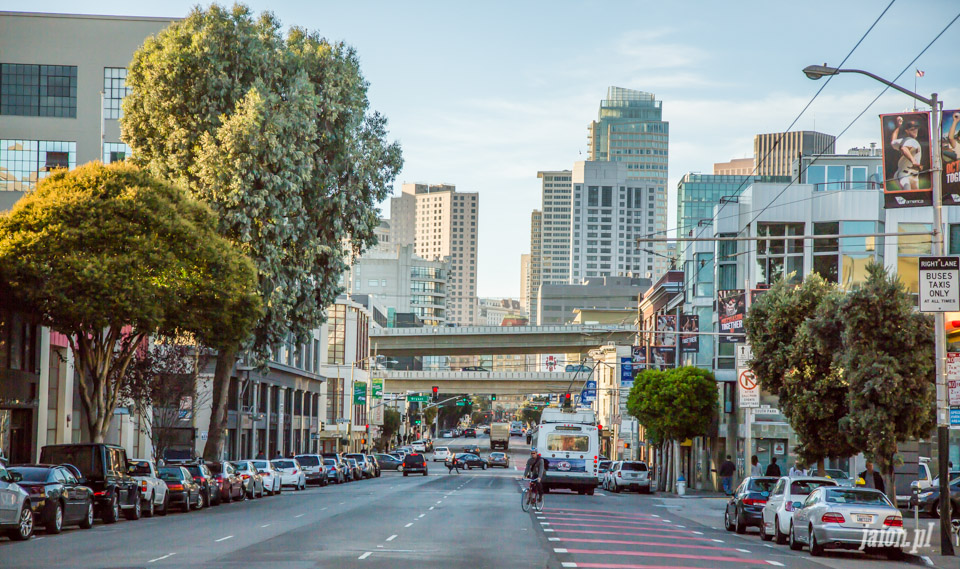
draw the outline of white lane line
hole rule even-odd
[[[704,535],[703,532],[695,531],[691,532],[692,533],[698,535]]]
[[[341,505],[345,504],[345,502],[341,502],[337,505]]]
[[[548,532],[555,532],[555,530],[551,529],[547,529],[545,528],[541,531]]]
[[[548,541],[561,541],[561,539],[559,538],[552,537],[548,538]]]
[[[436,504],[441,504],[442,502],[442,500],[438,501],[437,500]]]
[[[300,514],[293,517],[298,518],[305,516],[304,515],[306,514]]]
[[[234,536],[232,535],[231,535],[215,540],[215,542],[220,542],[228,540],[233,538]]]
[[[357,558],[360,560],[366,559],[368,557],[373,553],[371,552],[366,552]]]
[[[385,541],[389,542],[393,540],[397,537],[399,537],[395,534],[387,538]]]
[[[264,528],[265,528],[271,525],[269,522],[268,524],[264,524],[259,527]]]
[[[557,553],[567,553],[567,549],[563,548],[554,548],[554,552]]]
[[[680,528],[684,528],[687,526],[677,524],[676,527]]]
[[[717,539],[712,539],[713,542],[720,543],[724,543],[723,540]]]
[[[784,565],[785,564],[776,561],[770,560],[766,560],[767,563],[774,566],[783,567]]]
[[[576,568],[577,564],[574,562],[562,562],[562,567],[567,568]]]
[[[411,527],[413,524],[413,522],[411,522],[407,524],[403,527],[407,528]]]
[[[539,521],[540,525],[550,525],[550,523],[548,522],[540,522]]]
[[[148,563],[152,563],[158,561],[166,559],[176,554],[177,553],[169,553],[166,555],[153,559],[149,560]]]
[[[660,516],[655,514],[651,514],[652,517],[659,518]]]
[[[769,544],[764,544],[764,546],[769,548],[773,548],[773,546]]]
[[[326,507],[323,508],[322,507],[320,511],[323,511],[329,509]]]
[[[382,545],[377,545],[377,548],[384,548],[384,546]]]
[[[432,505],[429,509],[430,511],[431,509],[431,511],[435,509],[434,505],[433,507]]]
[[[750,551],[746,549],[737,548],[737,551],[744,553],[750,553]]]
[[[425,517],[426,514],[421,514],[417,517],[421,518]]]

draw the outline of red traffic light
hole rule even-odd
[[[571,393],[566,393],[564,397],[568,402],[571,398]]]
[[[434,395],[438,394],[438,390],[439,390],[438,386],[433,386],[432,389],[432,391]]]

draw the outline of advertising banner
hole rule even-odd
[[[668,346],[675,345],[676,339],[675,333],[677,329],[677,319],[676,315],[658,315],[656,322],[656,327],[655,344],[659,345]]]
[[[384,382],[383,378],[373,378],[372,381],[371,397],[378,399],[382,398],[383,394],[383,388]]]
[[[673,346],[655,346],[651,347],[653,367],[655,369],[664,370],[674,368],[676,360],[676,348]]]
[[[932,197],[929,112],[911,112],[880,115],[883,146],[883,163],[885,208],[900,208],[932,206]]]
[[[367,387],[365,382],[354,382],[353,387],[353,405],[363,405],[366,403],[367,391]]]
[[[939,138],[942,161],[942,205],[960,206],[960,110],[943,110]]]
[[[620,357],[621,379],[621,387],[628,388],[628,389],[632,387],[634,378],[633,369],[633,361],[632,357]]]
[[[724,335],[735,333],[742,334],[744,330],[745,304],[745,294],[743,289],[718,290],[718,317],[720,332],[718,339],[719,343],[742,343],[746,341],[744,336],[734,336]]]
[[[648,359],[646,346],[632,346],[633,360],[633,366],[637,372],[647,369]]]
[[[682,353],[695,353],[699,352],[699,317],[696,315],[682,315],[680,319],[680,340]]]

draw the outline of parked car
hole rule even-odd
[[[402,460],[393,455],[387,454],[377,454],[376,457],[382,471],[391,470],[399,470],[402,464]]]
[[[406,455],[402,464],[403,476],[405,477],[411,474],[421,473],[427,477],[428,473],[427,463],[422,454],[416,453],[411,453],[413,454]]]
[[[341,466],[337,460],[332,458],[324,458],[324,468],[328,482],[332,482],[336,484],[340,484],[346,482],[346,476]]]
[[[230,463],[236,470],[242,481],[246,497],[251,499],[263,497],[265,490],[262,476],[258,470],[251,461],[235,461]]]
[[[836,481],[838,486],[847,487],[851,487],[855,486],[856,480],[850,477],[848,473],[840,469],[825,469],[826,478],[827,477]],[[811,473],[815,473],[814,469]]]
[[[648,467],[643,461],[618,461],[608,474],[610,481],[609,485],[612,492],[618,493],[624,490],[650,493],[650,481]]]
[[[192,509],[202,509],[205,504],[204,494],[199,483],[195,481],[193,475],[183,466],[175,465],[159,467],[159,476],[167,485],[170,498],[168,503],[172,506],[179,506],[184,512],[188,512]]]
[[[419,453],[427,452],[427,446],[424,440],[417,440],[412,442],[410,446],[411,447],[411,451],[416,452],[421,452]]]
[[[0,532],[4,532],[12,540],[21,541],[29,539],[34,533],[34,514],[31,507],[31,501],[28,492],[18,484],[22,481],[20,473],[8,472],[3,465],[0,465]]]
[[[612,461],[608,460],[601,460],[598,464],[597,475],[598,481],[598,485],[605,487],[605,477],[607,472],[609,472],[612,465]]]
[[[305,480],[307,484],[316,484],[325,487],[328,483],[328,478],[324,466],[324,461],[323,457],[317,454],[303,454],[295,457],[303,469]]]
[[[778,481],[777,477],[747,477],[742,481],[728,501],[725,509],[724,520],[724,526],[727,531],[734,531],[739,534],[745,533],[748,527],[762,528],[762,510],[767,501],[771,491]]]
[[[604,490],[612,491],[611,488],[612,481],[611,478],[613,471],[616,467],[619,461],[610,461],[608,468],[604,474],[601,485]]]
[[[460,465],[462,467],[466,467],[467,469],[480,468],[485,470],[488,466],[487,461],[476,454],[464,452],[466,453],[457,453],[454,458]],[[450,460],[444,462],[448,463]]]
[[[296,459],[285,458],[287,459],[275,459],[271,461],[272,465],[277,469],[280,480],[281,486],[290,486],[299,491],[306,488],[306,478],[302,468]]]
[[[354,460],[357,464],[360,470],[361,478],[365,479],[375,477],[375,469],[371,463],[367,460],[366,455],[358,453],[345,454],[346,457]]]
[[[178,464],[185,467],[191,474],[196,482],[200,485],[201,491],[204,495],[204,505],[211,506],[219,505],[220,501],[220,495],[218,486],[210,469],[203,461],[198,462],[186,462]]]
[[[219,491],[219,501],[228,503],[234,500],[245,500],[246,494],[242,477],[235,467],[229,462],[212,462],[206,464],[213,475],[215,490]]]
[[[441,438],[454,438],[454,433],[449,430],[445,430],[440,433]]]
[[[363,469],[357,459],[347,456],[345,459],[352,474],[353,480],[361,480],[365,477]]]
[[[901,544],[905,537],[901,513],[884,493],[874,489],[838,487],[821,487],[813,489],[803,502],[795,502],[793,518],[789,528],[790,549],[799,550],[806,544],[812,556],[821,556],[825,549],[860,549],[864,542],[864,531],[871,530],[878,532],[882,537],[878,542],[891,545],[875,550],[886,554],[892,561],[902,558]]]
[[[118,521],[121,511],[128,520],[140,519],[141,513],[141,499],[139,491],[139,483],[128,474],[128,463],[125,451],[122,447],[100,443],[89,444],[65,444],[44,446],[41,450],[40,463],[64,465],[73,465],[80,473],[79,483],[90,488],[94,491],[96,514],[107,524]]]
[[[436,447],[434,453],[433,462],[441,461],[445,461],[451,454],[449,448],[444,446]]]
[[[252,460],[253,465],[257,468],[263,480],[264,491],[269,495],[279,494],[282,490],[280,474],[276,467],[268,460]]]
[[[367,461],[373,465],[374,471],[374,477],[380,477],[381,471],[378,461],[374,455],[366,455]]]
[[[30,494],[29,502],[35,516],[35,523],[44,526],[47,534],[59,534],[64,525],[78,524],[82,529],[92,528],[94,519],[93,492],[90,488],[79,484],[75,475],[68,467],[42,464],[34,465],[16,465],[9,467],[7,471],[20,477],[19,486]]]
[[[915,505],[919,505],[919,511],[935,518],[940,518],[940,495],[939,486],[928,488],[917,494],[916,498],[911,497],[910,504],[911,510]],[[960,517],[960,477],[951,481],[950,486],[951,517],[954,519]]]
[[[350,463],[346,458],[342,458],[339,463],[341,469],[344,473],[345,477],[345,482],[352,482],[357,480],[356,471]]]
[[[836,481],[827,478],[811,477],[791,477],[787,476],[780,478],[770,493],[767,501],[762,510],[762,525],[760,531],[761,538],[765,541],[775,539],[777,544],[786,544],[789,528],[797,502],[803,500],[814,490],[822,486],[837,486]]]
[[[499,467],[508,468],[510,464],[509,456],[505,453],[497,451],[499,452],[491,452],[489,456],[489,465],[492,469],[494,466]]]
[[[140,484],[140,494],[143,501],[141,508],[144,516],[151,517],[157,512],[164,516],[167,512],[167,485],[158,477],[156,464],[152,460],[144,459],[133,459],[128,462],[128,473]]]

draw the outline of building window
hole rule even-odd
[[[2,63],[0,67],[0,115],[60,117],[76,118],[77,74],[77,66],[37,65]]]
[[[103,148],[103,154],[102,163],[107,164],[124,160],[130,155],[130,147],[124,143],[104,143]]]
[[[341,304],[335,304],[329,309],[328,320],[328,363],[341,365],[345,363],[345,343],[346,321],[346,306]]]
[[[599,205],[599,188],[595,186],[589,186],[588,189],[588,206],[595,207]]]
[[[919,293],[919,277],[918,256],[931,255],[932,247],[932,237],[928,235],[898,236],[898,260],[897,271],[898,277],[911,293]],[[932,232],[932,224],[910,223],[898,223],[898,233],[913,232]]]
[[[713,281],[713,265],[714,255],[711,253],[698,253],[694,255],[696,279],[695,294],[702,297],[713,297],[714,292]]]
[[[819,274],[824,280],[834,283],[839,283],[839,264],[838,260],[839,244],[839,238],[828,238],[824,239],[814,239],[813,262],[813,271]],[[814,235],[839,235],[839,222],[813,223]]]
[[[796,239],[784,240],[771,239],[758,241],[757,248],[758,277],[757,282],[771,284],[785,277],[790,283],[799,283],[803,276],[803,240]],[[786,236],[803,235],[804,223],[760,223],[757,228],[758,236]]]
[[[716,245],[717,249],[717,290],[729,290],[737,288],[737,256],[738,242],[734,241],[718,241]],[[732,237],[735,235],[729,234],[722,234],[717,237]],[[648,266],[648,270],[653,267]]]
[[[11,191],[26,191],[34,187],[37,181],[43,178],[56,167],[64,167],[71,169],[76,168],[76,143],[61,141],[37,141],[0,139],[0,189]]]
[[[103,110],[105,119],[118,119],[122,117],[122,100],[129,93],[129,89],[125,85],[125,81],[127,74],[126,68],[114,68],[108,67],[104,69],[104,91]]]

